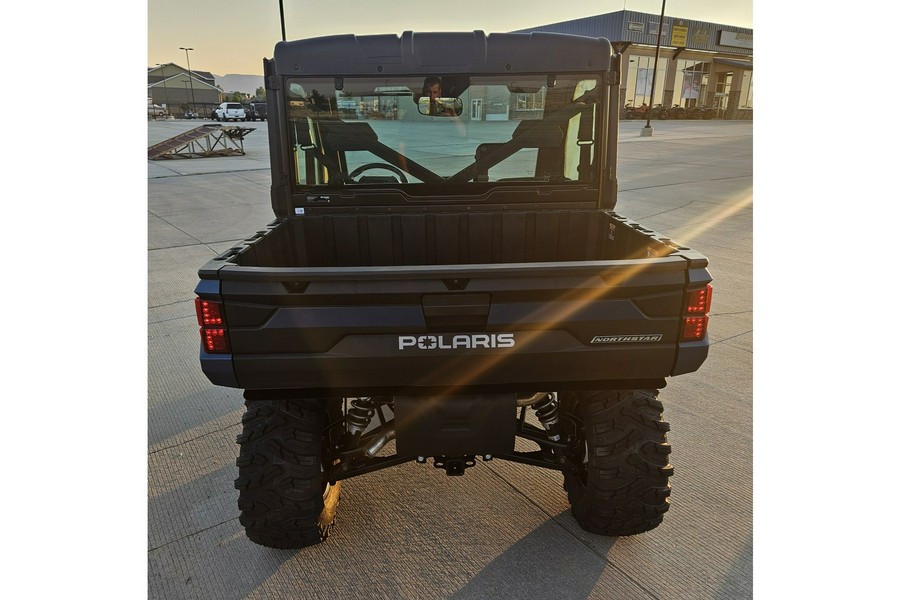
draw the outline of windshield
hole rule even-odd
[[[286,93],[288,135],[292,150],[294,183],[297,188],[388,185],[401,186],[410,193],[445,185],[475,186],[496,183],[596,183],[596,105],[598,97],[596,79],[544,75],[488,76],[454,76],[439,77],[344,78],[288,79]]]

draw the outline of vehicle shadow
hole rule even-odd
[[[735,559],[716,592],[716,598],[728,599],[737,598],[753,598],[753,546],[752,537],[745,541],[742,551]]]
[[[463,587],[451,596],[452,600],[496,599],[514,599],[546,597],[564,597],[568,599],[611,597],[633,598],[642,594],[638,587],[632,587],[622,573],[610,568],[606,556],[617,540],[613,538],[595,538],[603,541],[590,547],[574,539],[572,533],[556,520],[566,515],[561,514],[535,529],[485,567]]]
[[[546,597],[622,599],[645,598],[648,594],[607,559],[614,546],[630,542],[582,533],[567,510],[555,515],[514,515],[509,509],[498,515],[486,503],[460,511],[448,510],[438,520],[434,506],[463,507],[473,488],[488,489],[493,478],[489,472],[473,473],[472,486],[411,464],[398,467],[408,485],[397,485],[392,475],[376,471],[342,490],[342,509],[335,533],[326,543],[298,550],[275,550],[250,543],[237,519],[233,438],[239,425],[154,452],[150,465],[153,475],[148,508],[148,596],[155,599],[324,598],[506,599]],[[517,494],[506,492],[498,506],[520,505]],[[530,520],[534,528],[528,532],[518,529]],[[484,524],[473,532],[472,522]]]

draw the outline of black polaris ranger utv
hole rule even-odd
[[[619,60],[608,40],[548,33],[487,35],[479,32],[326,37],[277,43],[273,59],[265,60],[274,220],[201,268],[196,290],[203,370],[213,384],[243,389],[247,407],[237,460],[240,518],[250,540],[269,547],[294,548],[322,542],[330,532],[343,480],[409,461],[431,464],[459,476],[482,460],[508,460],[560,471],[576,520],[585,530],[616,537],[656,528],[669,506],[670,451],[658,393],[668,377],[697,370],[707,357],[711,280],[704,256],[615,213]]]

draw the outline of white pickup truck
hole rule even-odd
[[[235,102],[222,102],[215,110],[213,114],[213,119],[219,121],[246,121],[247,119],[246,113],[242,104]]]

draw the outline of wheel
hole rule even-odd
[[[242,420],[243,432],[236,438],[241,450],[237,462],[239,473],[234,485],[239,491],[240,522],[250,540],[260,545],[275,548],[300,548],[324,542],[332,529],[339,500],[341,483],[330,484],[322,480],[323,454],[325,446],[324,428],[341,411],[339,399],[295,399],[283,391],[248,391],[244,393],[246,410]]]
[[[664,513],[669,509],[670,477],[674,470],[667,460],[671,451],[666,435],[670,425],[661,420],[663,407],[657,399],[658,390],[632,390],[622,391],[562,392],[559,396],[563,413],[572,416],[577,424],[570,459],[575,467],[564,472],[564,484],[571,506],[572,514],[583,530],[609,536],[628,536],[651,530],[662,522]]]
[[[667,109],[660,109],[658,113],[658,118],[661,120],[667,120],[669,117],[669,113]]]
[[[635,112],[631,110],[627,110],[626,112],[625,110],[625,119],[627,120],[631,120],[635,119]]]
[[[398,168],[387,163],[367,163],[355,169],[349,174],[349,178],[353,179],[365,171],[375,169],[384,169],[392,172],[400,178],[400,183],[409,183],[404,172]]]

